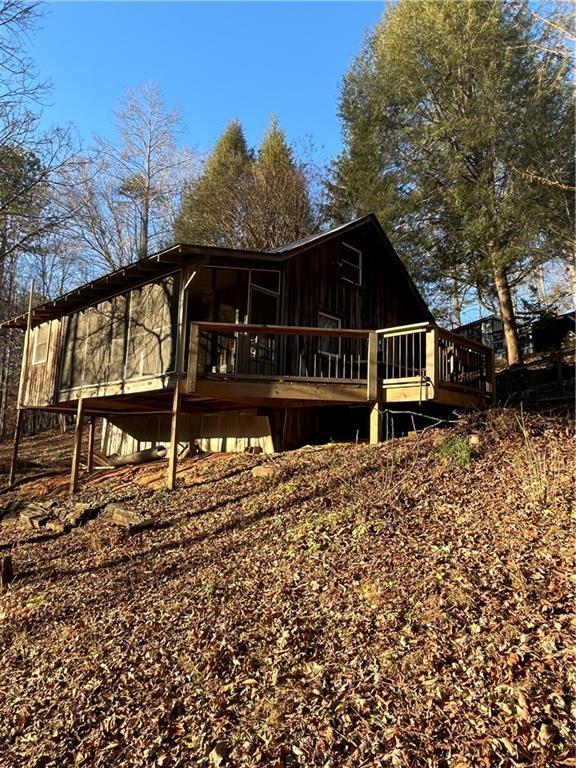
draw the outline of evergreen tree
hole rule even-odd
[[[512,290],[536,265],[564,252],[571,221],[565,193],[573,188],[572,101],[569,80],[569,58],[558,54],[559,40],[552,25],[539,25],[526,4],[492,0],[482,1],[399,0],[383,17],[344,79],[340,105],[346,149],[336,161],[328,190],[329,209],[334,218],[374,210],[404,256],[416,266],[418,275],[457,293],[462,285],[477,288],[481,294],[497,299],[504,326],[509,364],[521,362]]]
[[[182,205],[175,229],[176,241],[260,250],[267,250],[308,235],[317,228],[309,191],[310,186],[304,164],[296,159],[277,120],[273,118],[257,154],[248,148],[241,125],[237,120],[229,124],[209,157],[199,178],[184,191]]]
[[[273,117],[260,146],[257,158],[252,167],[252,179],[247,194],[248,207],[246,224],[249,247],[265,250],[273,248],[304,237],[316,229],[309,192],[309,186],[304,166],[296,160],[292,149],[288,144],[284,133],[279,126],[277,119]]]
[[[202,173],[196,181],[188,185],[183,194],[181,209],[175,224],[175,237],[176,241],[227,247],[240,247],[245,244],[245,207],[244,193],[249,178],[252,155],[248,148],[241,124],[236,119],[228,125],[206,162]]]

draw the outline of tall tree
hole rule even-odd
[[[22,0],[0,0],[0,317],[4,319],[23,311],[26,299],[26,279],[34,269],[34,258],[44,246],[46,238],[52,236],[64,222],[65,214],[58,202],[59,190],[58,177],[73,155],[70,133],[67,129],[40,130],[42,99],[47,89],[38,78],[27,52],[28,38],[39,15],[38,3]],[[16,397],[22,338],[19,333],[5,332],[0,335],[0,439],[4,436]]]
[[[414,261],[421,277],[440,283],[469,285],[496,299],[503,322],[509,364],[521,362],[513,299],[513,287],[540,263],[565,251],[565,234],[571,223],[566,211],[566,193],[574,187],[572,166],[573,148],[572,109],[568,58],[557,53],[563,45],[552,26],[539,24],[526,3],[498,0],[449,2],[445,0],[401,0],[389,7],[344,79],[340,105],[346,149],[336,162],[329,190],[329,208],[336,216],[343,210],[376,211],[403,253]]]
[[[48,132],[39,130],[42,97],[46,94],[46,85],[38,80],[33,64],[27,54],[26,46],[28,34],[33,30],[39,14],[38,3],[23,0],[0,0],[0,291],[4,291],[3,278],[10,264],[37,246],[40,238],[62,223],[62,212],[53,205],[56,194],[56,176],[70,160],[72,149],[70,133],[67,129],[56,128]]]
[[[284,133],[278,123],[277,119],[273,117],[263,139],[255,162],[252,167],[251,182],[250,187],[246,191],[247,202],[246,237],[249,247],[256,249],[270,249],[301,238],[315,231],[317,224],[314,218],[305,166],[295,158],[293,149],[289,146]]]
[[[245,194],[249,184],[252,154],[247,145],[242,126],[239,121],[235,120],[229,123],[207,159],[202,172],[198,179],[188,184],[183,194],[182,205],[175,226],[175,238],[180,241],[202,244],[236,247],[245,246],[245,223],[246,217]]]
[[[135,90],[127,90],[123,105],[116,112],[117,141],[113,142],[97,137],[95,149],[73,169],[72,177],[67,180],[68,196],[67,203],[71,221],[70,237],[84,253],[95,257],[99,268],[110,269],[129,263],[168,243],[171,239],[175,220],[180,204],[180,192],[185,181],[194,171],[194,158],[188,150],[179,149],[176,143],[181,127],[179,112],[168,110],[157,85],[147,84]]]
[[[277,121],[274,117],[257,152],[248,148],[241,124],[233,120],[226,128],[206,162],[202,173],[196,182],[191,183],[184,193],[182,207],[175,230],[176,240],[203,244],[266,250],[310,234],[319,226],[310,197],[310,182],[305,164],[297,159]]]

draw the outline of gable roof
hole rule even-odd
[[[379,241],[387,255],[397,268],[408,284],[416,301],[430,320],[434,321],[433,316],[405,266],[392,245],[375,214],[371,213],[352,221],[323,232],[302,239],[274,249],[271,253],[280,253],[290,258],[310,248],[320,244],[337,236],[348,234],[361,229],[366,229]]]
[[[362,217],[319,233],[313,234],[298,240],[276,248],[271,250],[270,253],[284,253],[300,251],[324,241],[330,239],[336,235],[344,233],[362,226],[371,220],[372,214]]]
[[[366,228],[381,244],[410,287],[416,301],[432,321],[433,317],[406,268],[394,249],[375,215],[369,214],[350,222],[268,251],[257,251],[180,243],[153,254],[87,283],[57,298],[34,307],[32,311],[31,325],[35,326],[52,319],[56,319],[142,285],[173,273],[183,267],[218,257],[235,260],[255,260],[280,263],[335,237]],[[0,324],[0,328],[26,328],[28,315],[26,313]]]

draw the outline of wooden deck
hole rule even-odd
[[[312,406],[369,403],[408,403],[421,405],[428,401],[456,407],[484,407],[492,400],[494,389],[494,362],[492,350],[478,343],[426,323],[379,330],[329,329],[280,326],[239,325],[218,323],[195,323],[190,326],[188,365],[183,395],[256,405]]]
[[[84,420],[89,421],[92,448],[95,420],[98,416],[167,414],[171,416],[170,447],[167,478],[168,488],[175,485],[179,423],[182,413],[244,407],[298,408],[364,404],[370,407],[370,442],[375,443],[382,439],[382,413],[386,404],[424,405],[434,403],[455,407],[483,408],[494,399],[494,355],[490,348],[427,323],[377,330],[212,323],[191,323],[186,343],[177,343],[177,369],[160,375],[85,386],[71,390],[58,392],[50,403],[34,405],[25,404],[18,410],[10,483],[15,475],[22,412],[24,408],[76,413],[76,427],[70,486],[72,494],[78,487],[81,438]],[[178,339],[184,339],[184,325]]]

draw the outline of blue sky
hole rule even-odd
[[[360,46],[364,35],[379,19],[385,6],[380,2],[52,2],[44,5],[45,14],[31,38],[30,52],[42,77],[51,80],[53,88],[43,121],[47,124],[74,122],[86,143],[94,133],[113,138],[113,108],[121,101],[124,90],[152,80],[158,83],[169,107],[179,106],[187,129],[181,141],[204,152],[210,149],[230,119],[237,118],[243,123],[249,144],[258,144],[272,113],[277,115],[290,140],[298,142],[310,136],[316,146],[316,160],[327,160],[341,148],[337,108],[340,80]]]

